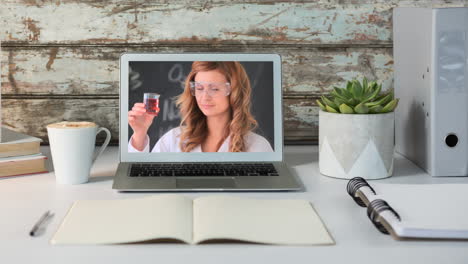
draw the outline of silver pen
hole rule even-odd
[[[38,221],[33,227],[29,233],[30,236],[35,236],[39,230],[44,224],[48,218],[53,216],[53,214],[50,214],[50,211],[46,211],[41,217]]]

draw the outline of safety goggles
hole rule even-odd
[[[193,96],[200,97],[205,93],[209,96],[213,98],[215,98],[229,95],[231,91],[230,83],[216,82],[195,82],[191,81],[190,84],[191,93]]]

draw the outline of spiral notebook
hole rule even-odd
[[[385,234],[389,234],[396,239],[468,239],[468,184],[427,184],[423,185],[409,184],[394,184],[374,183],[370,184],[362,178],[356,177],[349,181],[347,187],[347,191],[357,204],[363,207],[367,207],[367,214],[370,220],[379,231]]]

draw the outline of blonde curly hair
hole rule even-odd
[[[208,132],[207,127],[206,117],[197,105],[196,99],[191,93],[190,86],[190,82],[194,81],[195,77],[198,72],[216,70],[224,74],[231,87],[231,93],[229,94],[230,112],[230,121],[224,138],[231,137],[229,148],[229,152],[246,152],[246,145],[245,138],[248,133],[256,128],[258,124],[250,111],[251,105],[251,88],[250,81],[242,65],[238,62],[227,62],[219,61],[215,62],[203,61],[193,61],[191,71],[186,78],[184,92],[177,97],[176,104],[179,108],[182,119],[180,125],[181,130],[180,141],[180,149],[184,152],[189,152],[202,143],[206,138]]]

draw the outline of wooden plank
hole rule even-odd
[[[343,4],[344,1],[251,1],[198,1],[194,3],[187,1],[111,1],[61,1],[15,0],[3,2],[0,11],[0,38],[10,43],[76,43],[80,44],[99,43],[118,43],[122,44],[137,43],[231,43],[236,44],[255,43],[284,44],[391,44],[392,9],[399,1],[368,1],[363,4],[353,0],[350,4]]]
[[[318,144],[318,115],[319,109],[315,102],[315,99],[311,98],[307,99],[283,99],[284,121],[285,142],[289,144],[299,143],[304,144]]]
[[[119,63],[119,50],[114,51],[104,48],[104,53],[101,49],[89,48],[70,48],[64,49],[59,47],[27,48],[10,48],[2,48],[1,60],[7,62],[2,64],[2,86],[3,94],[97,94],[118,94]]]
[[[7,0],[2,2],[0,13],[0,39],[13,43],[160,43],[226,43],[319,44],[372,44],[391,43],[392,17],[392,9],[397,6],[449,7],[467,5],[465,0],[404,1],[392,0],[387,1],[377,0],[353,1],[330,0],[308,1],[235,0],[207,1],[203,0],[189,1],[184,0],[170,1],[148,1],[144,0],[124,1],[75,0],[55,1],[29,0]]]
[[[48,142],[46,129],[46,125],[56,122],[63,121],[92,121],[101,126],[107,127],[111,131],[113,144],[118,144],[119,127],[118,112],[118,99],[88,99],[86,100],[74,99],[5,99],[2,101],[3,111],[3,120],[6,125],[12,127],[17,131],[42,138],[46,144]],[[291,143],[297,142],[304,143],[316,143],[318,134],[318,108],[316,107],[313,99],[306,100],[300,99],[286,99],[284,102],[284,125],[285,133],[284,138],[286,142]],[[97,142],[102,142],[104,135],[100,135]]]
[[[2,117],[4,124],[13,128],[17,131],[42,138],[44,142],[48,142],[47,136],[46,125],[57,122],[64,121],[91,121],[95,122],[100,126],[106,127],[111,131],[112,137],[112,141],[114,144],[118,142],[119,124],[118,118],[119,112],[119,106],[118,99],[109,100],[109,99],[84,100],[74,99],[24,99],[20,100],[2,99]],[[102,141],[104,135],[100,135],[98,142]]]
[[[349,48],[321,49],[316,49],[291,52],[284,52],[283,59],[283,88],[286,93],[321,93],[333,89],[334,86],[345,87],[346,81],[356,78],[360,79],[364,77],[375,80],[382,84],[384,89],[388,89],[393,87],[393,60],[392,49],[388,48],[367,48],[363,49]]]
[[[143,52],[237,52],[269,52],[281,54],[283,62],[283,85],[285,93],[292,94],[302,94],[319,93],[329,90],[334,86],[344,86],[346,80],[365,76],[370,79],[376,79],[383,83],[383,87],[387,89],[393,87],[393,61],[391,48],[305,48],[283,47],[246,48],[240,49],[228,46],[212,47],[173,47],[165,46],[150,48],[102,47],[8,47],[3,49],[0,59],[8,63],[2,63],[1,76],[3,95],[14,95],[119,95],[119,57],[121,53],[126,51]]]

